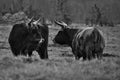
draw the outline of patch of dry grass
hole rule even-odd
[[[11,25],[3,25],[5,26],[0,26],[0,80],[120,80],[120,58],[115,56],[107,56],[102,58],[104,59],[100,60],[94,59],[90,61],[75,60],[70,47],[65,46],[55,45],[53,44],[52,40],[56,34],[58,30],[58,28],[56,27],[50,28],[49,46],[48,49],[49,55],[49,59],[47,60],[43,60],[39,59],[38,54],[35,52],[34,51],[33,61],[29,62],[24,61],[24,59],[19,57],[17,60],[12,54],[10,50],[9,45],[7,41],[8,36],[11,29],[12,28]],[[106,47],[104,53],[120,56],[120,27],[112,27],[114,28],[108,27],[99,28],[104,32],[106,41]]]

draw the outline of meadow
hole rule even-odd
[[[63,46],[56,44],[53,43],[52,40],[60,29],[58,26],[52,26],[49,30],[49,40],[48,49],[49,59],[47,60],[41,60],[38,55],[37,52],[33,52],[32,61],[26,61],[25,57],[21,56],[20,56],[16,58],[13,55],[10,49],[10,47],[8,43],[8,37],[10,32],[12,28],[12,25],[10,24],[0,24],[0,80],[120,80],[120,37],[120,25],[116,25],[115,27],[107,27],[109,26],[98,27],[99,29],[103,31],[106,43],[106,46],[104,52],[103,57],[101,60],[95,59],[88,61],[82,61],[82,59],[78,60],[75,60],[74,56],[71,51],[71,48],[68,46]],[[76,28],[80,28],[85,26],[83,25],[81,25],[79,24],[74,27]]]

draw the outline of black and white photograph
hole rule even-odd
[[[120,80],[120,0],[0,0],[0,80]]]

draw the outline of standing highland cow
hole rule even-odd
[[[83,60],[94,58],[97,56],[99,58],[103,57],[102,56],[103,51],[105,46],[105,43],[102,32],[96,28],[94,27],[89,27],[82,29],[74,29],[68,28],[66,23],[62,22],[55,21],[56,24],[60,25],[62,29],[61,29],[55,37],[53,41],[55,43],[62,44],[60,45],[66,44],[70,46],[71,46],[73,54],[75,55],[75,59],[77,60],[81,57],[83,57]]]
[[[76,33],[72,42],[72,50],[74,54],[76,59],[80,59],[78,58],[83,57],[84,60],[89,59],[90,61],[91,58],[95,58],[97,56],[99,58],[103,57],[102,56],[103,50],[105,46],[105,43],[102,32],[96,28],[94,27],[89,27],[85,28],[85,29],[81,31],[81,30]]]
[[[35,21],[33,21],[33,17],[30,21],[31,22],[25,23],[15,24],[12,29],[10,33],[8,41],[10,45],[12,52],[14,56],[23,55],[27,55],[27,53],[30,58],[31,56],[33,51],[36,50],[38,53],[41,59],[47,59],[48,57],[47,49],[48,43],[48,33],[49,33],[48,29],[48,25],[44,23],[44,20],[43,23],[39,23],[39,20]]]

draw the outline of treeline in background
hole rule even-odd
[[[37,18],[43,16],[51,20],[57,19],[62,20],[63,20],[68,23],[74,22],[78,22],[85,23],[87,19],[94,17],[95,17],[96,14],[98,18],[99,15],[101,16],[104,21],[109,20],[107,21],[112,21],[114,23],[120,23],[120,0],[0,0],[0,15],[1,17],[5,15],[7,13],[14,14],[21,11],[22,12],[24,12],[28,17],[32,17],[33,16]],[[94,9],[95,7],[96,11]],[[98,12],[99,14],[97,14]]]

